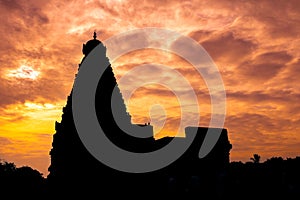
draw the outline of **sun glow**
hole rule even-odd
[[[7,75],[9,77],[13,77],[23,79],[30,79],[34,80],[39,76],[40,72],[36,70],[29,66],[23,65],[21,65],[18,69],[12,70],[11,69]]]

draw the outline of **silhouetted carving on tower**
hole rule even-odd
[[[227,129],[213,129],[221,131],[221,136],[213,150],[203,159],[198,159],[198,154],[200,147],[207,132],[208,128],[198,127],[186,127],[186,134],[188,138],[193,132],[197,134],[189,149],[177,161],[162,169],[154,172],[142,174],[133,174],[122,172],[112,169],[98,161],[90,154],[82,143],[77,133],[73,119],[72,110],[72,90],[63,109],[61,122],[55,122],[55,128],[56,132],[53,137],[52,148],[50,152],[51,158],[51,162],[48,179],[50,184],[54,191],[58,192],[65,191],[65,185],[71,188],[70,192],[77,192],[90,191],[91,188],[97,189],[101,188],[103,192],[107,192],[113,189],[130,193],[137,190],[142,191],[149,191],[152,187],[152,192],[167,192],[169,188],[184,192],[191,177],[196,177],[200,178],[204,181],[216,180],[217,174],[223,173],[229,163],[229,154],[231,147],[227,135]],[[131,117],[127,110],[121,93],[114,75],[113,70],[106,55],[106,48],[101,41],[97,40],[97,35],[94,33],[93,39],[84,44],[82,50],[84,56],[78,70],[90,52],[97,46],[104,52],[101,58],[107,60],[107,67],[99,80],[95,96],[95,105],[97,117],[100,125],[107,137],[115,144],[121,148],[133,152],[149,152],[160,148],[167,144],[174,139],[184,142],[184,138],[177,138],[167,137],[156,141],[153,136],[153,129],[151,125],[136,125],[131,123]],[[118,118],[127,129],[140,134],[152,135],[152,137],[144,138],[139,138],[129,135],[119,128],[112,111],[112,107],[117,109]],[[111,97],[114,90],[116,95],[112,104]],[[204,187],[203,182],[198,187]],[[172,181],[176,180],[176,185]],[[93,184],[95,180],[97,185]]]

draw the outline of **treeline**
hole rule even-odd
[[[264,162],[260,162],[260,156],[256,154],[250,159],[251,161],[245,163],[241,162],[231,162],[226,170],[216,175],[216,191],[220,199],[228,198],[235,199],[251,199],[272,198],[276,199],[280,198],[285,199],[300,199],[300,157],[283,159],[282,157],[272,157]],[[39,198],[46,199],[49,194],[52,194],[47,185],[47,179],[43,177],[40,172],[27,166],[20,167],[16,167],[14,163],[0,161],[0,194],[1,196],[29,198]],[[193,193],[193,194],[201,196],[201,187],[196,187]],[[201,177],[198,177],[197,181],[201,181]],[[166,185],[167,190],[168,185]]]
[[[14,163],[10,162],[0,161],[0,196],[5,197],[9,197],[13,199],[17,197],[19,198],[21,197],[25,199],[29,198],[42,197],[41,195],[45,194],[46,190],[46,180],[39,171],[35,170],[28,166],[17,167]]]
[[[227,196],[245,197],[252,198],[272,198],[279,199],[277,198],[290,199],[300,199],[300,157],[283,159],[282,157],[273,157],[261,163],[260,160],[260,155],[254,154],[252,158],[249,158],[253,161],[244,163],[240,162],[231,162],[228,169],[226,189]]]

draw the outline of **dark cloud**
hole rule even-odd
[[[201,43],[203,40],[207,40],[208,39],[213,35],[213,31],[201,30],[198,30],[194,31],[190,33],[189,32],[189,37],[190,37],[197,41]]]
[[[277,83],[280,83],[280,86],[283,88],[290,89],[288,90],[293,90],[296,92],[300,92],[300,82],[298,76],[299,78],[300,70],[300,59],[297,59],[296,61],[291,64],[287,65],[284,72],[280,77],[276,79]]]
[[[227,96],[227,98],[243,102],[262,103],[267,103],[265,102],[283,104],[290,102],[296,103],[299,98],[300,100],[300,93],[294,93],[291,91],[287,90],[285,91],[281,90],[275,91],[276,90],[270,91],[230,91],[230,90],[226,92]]]
[[[247,40],[240,38],[235,37],[233,33],[231,32],[226,32],[209,39],[203,42],[202,41],[202,45],[205,49],[210,55],[213,59],[215,61],[223,63],[238,64],[245,59],[256,49],[256,45],[253,41]]]
[[[261,54],[256,57],[255,58],[254,62],[267,63],[275,63],[284,64],[292,60],[293,57],[290,55],[285,51],[277,51],[275,52],[269,52]]]
[[[299,18],[300,14],[299,9],[300,11],[299,2],[293,0],[288,2],[282,1],[273,1],[275,2],[264,1],[259,4],[254,4],[252,8],[256,10],[253,12],[253,16],[254,16],[256,20],[264,24],[266,28],[269,37],[274,38],[285,38],[289,37],[293,38],[300,33],[300,28],[296,25],[300,22]]]
[[[6,1],[1,1],[0,11],[6,17],[1,18],[2,26],[2,30],[6,31],[1,33],[7,35],[1,35],[6,37],[4,38],[10,38],[11,40],[15,39],[19,39],[23,35],[28,36],[27,34],[33,33],[40,30],[41,32],[43,31],[42,26],[49,23],[49,17],[44,13],[43,8],[49,2],[36,1],[30,0],[32,1],[22,1],[24,0],[16,1],[8,1],[4,0]],[[19,37],[13,37],[13,34],[20,34]],[[24,37],[21,38],[25,39]]]
[[[284,65],[268,63],[256,64],[250,64],[246,63],[248,64],[243,64],[240,66],[239,66],[238,70],[241,74],[245,76],[245,78],[246,79],[242,80],[247,82],[250,79],[251,82],[255,82],[255,81],[259,80],[264,82],[269,80],[270,79],[275,77],[284,66]]]
[[[257,56],[251,60],[243,63],[237,68],[238,72],[245,76],[246,82],[249,77],[252,81],[263,80],[261,81],[266,81],[272,78],[275,78],[278,73],[285,68],[287,63],[292,60],[293,57],[285,52],[286,51],[282,51],[278,52],[272,52],[264,53],[260,55]]]

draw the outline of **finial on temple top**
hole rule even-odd
[[[97,37],[96,30],[94,32],[93,38],[96,40]]]

